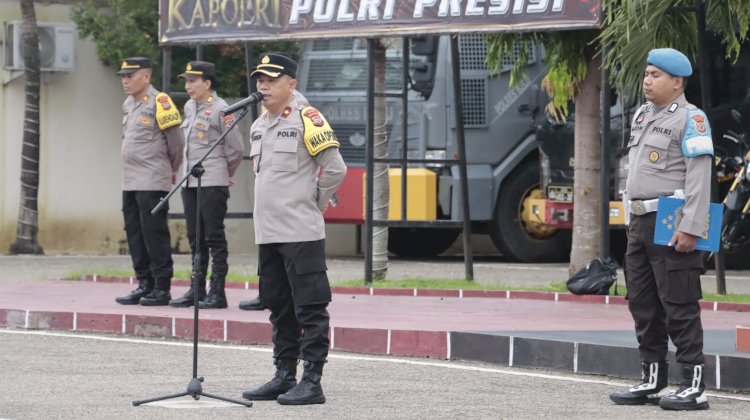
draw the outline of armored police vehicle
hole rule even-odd
[[[561,261],[569,256],[571,236],[570,230],[551,228],[527,209],[529,200],[542,197],[539,181],[539,154],[535,133],[536,124],[545,117],[543,109],[548,100],[539,88],[544,72],[541,48],[536,48],[530,56],[528,77],[514,89],[509,89],[508,80],[513,60],[509,59],[499,75],[491,75],[486,66],[486,45],[483,35],[469,34],[459,36],[460,74],[465,132],[471,219],[474,232],[488,233],[501,253],[515,260],[527,262]],[[306,42],[300,60],[299,89],[327,118],[339,137],[342,154],[349,168],[347,179],[338,193],[338,207],[329,209],[326,217],[329,222],[362,223],[363,177],[365,162],[367,56],[365,42],[355,39],[325,39]],[[407,151],[410,158],[456,158],[456,124],[453,107],[458,99],[453,97],[449,46],[449,38],[443,36],[411,39]],[[407,205],[412,218],[460,220],[460,193],[457,165],[427,164],[422,168],[410,164]],[[459,230],[428,228],[390,228],[389,250],[403,256],[428,256],[440,254],[451,245],[458,235]],[[400,123],[401,107],[399,99],[389,99],[386,107],[389,157],[399,157],[402,143]],[[386,90],[393,93],[401,90],[401,40],[394,40],[387,51]],[[400,195],[393,192],[398,169],[391,169],[391,206],[399,205]],[[398,212],[391,212],[391,218],[399,218]]]

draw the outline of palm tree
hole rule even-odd
[[[546,110],[558,120],[564,120],[568,115],[568,102],[575,100],[574,163],[574,211],[573,240],[571,250],[569,273],[574,273],[598,256],[600,241],[601,217],[598,209],[601,193],[599,184],[600,170],[598,164],[601,152],[599,137],[600,105],[599,96],[601,89],[600,71],[601,60],[596,57],[597,50],[592,43],[596,38],[598,31],[584,30],[585,31],[535,32],[518,34],[504,33],[487,35],[489,69],[499,73],[504,57],[516,57],[515,64],[511,72],[510,83],[512,87],[524,78],[532,44],[544,45],[546,53],[545,60],[548,72],[541,83],[551,99]]]
[[[38,219],[39,152],[40,144],[39,118],[40,88],[40,57],[38,31],[33,0],[21,0],[23,44],[24,48],[25,80],[25,110],[21,170],[21,189],[16,241],[10,246],[10,254],[42,254],[43,250],[36,239],[39,227]]]
[[[568,100],[575,100],[576,119],[575,124],[574,218],[573,241],[569,271],[573,273],[598,255],[600,244],[600,220],[598,209],[601,191],[598,183],[600,151],[598,129],[599,119],[600,63],[611,69],[612,84],[625,96],[640,97],[641,80],[647,54],[653,48],[674,47],[695,58],[698,47],[697,7],[706,7],[706,28],[722,38],[727,57],[736,59],[750,27],[750,10],[745,0],[602,0],[602,6],[605,16],[601,32],[588,31],[540,32],[521,34],[495,34],[488,36],[488,64],[499,71],[504,55],[512,56],[513,48],[521,47],[511,79],[511,86],[523,77],[525,65],[528,61],[528,42],[543,43],[547,51],[546,62],[549,72],[542,83],[552,98],[547,110],[562,120],[567,116]],[[603,63],[601,63],[601,45],[607,43],[609,51]]]
[[[598,40],[609,43],[610,47],[605,64],[612,69],[618,69],[612,74],[615,85],[626,93],[640,95],[642,75],[647,55],[652,48],[671,47],[678,49],[693,59],[697,58],[699,38],[697,16],[697,8],[705,7],[706,29],[721,38],[726,57],[734,60],[738,58],[742,43],[747,37],[750,26],[750,10],[747,0],[650,0],[646,1],[604,0],[603,5],[605,12],[605,28]]]
[[[375,162],[374,166],[373,183],[373,220],[387,220],[389,211],[389,185],[388,164]],[[373,280],[384,280],[387,274],[388,260],[388,228],[384,226],[374,226],[373,231],[373,241],[372,245],[373,259],[372,276]],[[386,99],[383,95],[375,97],[374,116],[374,158],[387,158],[386,108]],[[373,44],[374,78],[374,92],[385,92],[386,66],[386,46],[382,39],[376,39]]]

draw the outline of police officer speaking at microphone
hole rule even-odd
[[[671,47],[649,51],[643,82],[643,91],[647,102],[635,113],[628,145],[630,166],[627,179],[625,207],[630,216],[625,264],[629,308],[634,320],[642,368],[642,383],[627,390],[610,394],[610,398],[617,404],[636,405],[651,403],[670,410],[696,410],[710,408],[706,395],[702,329],[699,301],[702,297],[700,275],[703,264],[700,252],[695,250],[696,239],[704,232],[709,209],[711,171],[713,148],[710,127],[705,113],[686,101],[684,94],[687,79],[692,73],[691,64],[685,55]],[[684,195],[683,217],[670,241],[670,246],[655,245],[653,241],[656,219],[657,196]],[[677,390],[669,393],[667,354],[670,337],[675,346],[681,381]]]
[[[325,403],[325,398],[320,382],[329,347],[329,315],[326,308],[331,299],[331,292],[326,272],[324,241],[325,235],[323,215],[330,199],[345,177],[346,169],[335,134],[324,117],[317,109],[298,102],[293,95],[296,85],[297,63],[285,55],[266,52],[260,56],[259,63],[250,76],[256,78],[257,90],[264,95],[263,104],[266,110],[252,125],[250,155],[255,175],[254,225],[256,241],[259,246],[259,295],[264,307],[270,308],[276,370],[275,376],[266,384],[243,393],[243,397],[250,400],[277,400],[280,404],[295,405]],[[304,371],[298,384],[296,379],[297,365],[300,356],[304,362]]]
[[[233,129],[202,163],[205,171],[201,178],[200,215],[197,214],[197,179],[189,176],[181,192],[186,218],[187,231],[194,265],[199,273],[192,280],[190,289],[185,295],[168,303],[173,307],[188,307],[194,305],[194,294],[198,293],[200,309],[224,308],[228,306],[225,291],[225,279],[228,272],[228,250],[224,227],[230,185],[234,184],[232,178],[242,159],[243,143],[238,129]],[[218,85],[213,62],[193,61],[187,64],[185,72],[178,76],[185,79],[185,88],[191,99],[185,105],[185,120],[181,126],[186,139],[184,168],[187,173],[200,160],[223,132],[234,121],[231,114],[223,116],[221,112],[228,104],[214,92]],[[212,262],[210,288],[207,296],[205,290],[209,256],[209,250]],[[196,219],[200,220],[202,237],[196,238]],[[195,262],[198,253],[201,259]]]
[[[167,221],[168,205],[152,216],[151,211],[170,190],[183,159],[184,138],[180,126],[182,120],[179,112],[169,96],[156,90],[150,83],[151,67],[148,58],[134,57],[123,60],[119,71],[124,91],[128,96],[124,102],[122,125],[123,129],[122,150],[123,172],[123,206],[124,224],[133,266],[139,286],[128,295],[115,298],[117,302],[125,305],[138,304],[150,306],[167,305],[171,297],[170,290],[173,268],[170,234]]]

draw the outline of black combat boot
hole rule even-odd
[[[705,365],[699,365],[681,364],[681,378],[680,387],[673,393],[662,398],[659,405],[662,409],[671,410],[702,410],[709,409],[709,403],[705,393],[704,372]]]
[[[199,309],[222,309],[228,307],[225,291],[225,277],[212,276],[211,281],[210,290],[206,297],[199,302]]]
[[[239,305],[239,309],[244,310],[263,310],[264,308],[260,300],[260,296],[256,296],[254,299],[246,301],[240,301]]]
[[[627,390],[614,392],[610,394],[610,399],[618,405],[628,405],[659,404],[661,397],[668,394],[668,365],[666,361],[660,362],[648,363],[642,362],[642,383],[639,384]]]
[[[151,292],[154,286],[154,280],[149,278],[145,279],[139,279],[139,286],[135,289],[125,296],[116,297],[116,302],[123,305],[134,305],[138,304],[141,297],[145,296]]]
[[[139,303],[143,306],[164,306],[168,305],[171,298],[170,289],[171,283],[171,279],[156,279],[156,281],[153,290],[148,294],[140,299]]]
[[[277,368],[275,375],[270,381],[257,388],[243,392],[242,397],[249,400],[273,400],[293,388],[297,385],[296,377],[297,365],[297,359],[287,358],[277,358],[273,360]]]
[[[287,392],[277,397],[277,403],[284,405],[297,405],[322,404],[326,402],[322,387],[320,384],[324,362],[314,362],[304,361],[304,372],[299,384]]]
[[[195,280],[191,281],[190,289],[180,298],[169,301],[169,306],[174,307],[190,307],[194,305],[195,292],[197,289],[198,297],[199,301],[205,298],[206,294],[205,288],[206,284],[205,275],[197,275],[197,288]]]

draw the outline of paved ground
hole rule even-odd
[[[180,392],[185,389],[191,374],[192,348],[185,341],[129,339],[120,337],[21,331],[0,329],[3,356],[0,360],[0,418],[7,419],[157,419],[242,418],[277,419],[302,418],[347,419],[537,419],[542,418],[609,419],[738,419],[747,417],[750,399],[721,393],[710,396],[711,411],[689,413],[666,412],[654,406],[630,407],[615,406],[607,398],[607,394],[627,384],[596,376],[572,375],[534,369],[504,368],[476,363],[436,362],[428,359],[384,358],[333,352],[325,369],[323,385],[328,401],[323,406],[285,407],[273,402],[256,402],[252,409],[228,405],[205,397],[196,402],[189,397],[137,407],[130,405],[133,400]],[[269,348],[261,347],[202,344],[199,351],[199,376],[205,376],[204,391],[225,397],[238,398],[243,390],[269,379],[271,373]]]
[[[73,418],[191,418],[206,417],[236,418],[250,416],[261,418],[602,418],[744,418],[750,407],[750,395],[741,393],[740,399],[711,397],[712,410],[706,413],[667,413],[656,407],[616,407],[608,401],[606,394],[631,382],[603,377],[527,368],[519,366],[587,366],[614,357],[613,364],[638,365],[631,319],[624,305],[544,301],[523,299],[390,296],[337,294],[331,307],[335,343],[324,381],[329,403],[314,407],[282,407],[273,402],[260,402],[250,409],[222,404],[203,397],[198,403],[188,398],[159,405],[132,407],[130,401],[179,392],[185,389],[191,373],[191,345],[173,336],[189,337],[192,309],[129,307],[114,304],[113,297],[131,290],[130,284],[35,280],[53,279],[73,273],[112,269],[129,270],[129,257],[75,256],[16,257],[0,256],[0,325],[12,325],[19,329],[0,329],[0,419]],[[238,397],[243,389],[267,380],[271,372],[269,347],[224,344],[219,331],[213,337],[214,343],[201,342],[199,374],[206,377],[204,391],[227,397]],[[749,365],[747,354],[734,353],[731,329],[750,320],[748,313],[706,310],[703,317],[708,342],[705,351],[714,353],[708,375],[716,375],[719,357],[727,379],[741,372]],[[481,258],[474,267],[478,282],[518,286],[564,280],[568,273],[565,264],[535,265],[510,264],[498,258]],[[270,335],[266,312],[242,312],[235,307],[238,300],[254,296],[254,291],[227,289],[232,307],[223,311],[201,311],[201,323],[223,326],[224,341],[233,324],[244,332],[260,330],[266,343]],[[460,258],[446,258],[428,261],[391,261],[390,278],[413,277],[462,278],[464,270]],[[150,340],[119,335],[99,336],[61,331],[31,331],[22,327],[72,329],[91,326],[100,331],[118,332],[123,328],[147,328]],[[357,259],[330,259],[330,277],[334,280],[361,278],[362,262]],[[255,273],[255,256],[233,256],[232,266],[235,272]],[[729,291],[750,290],[750,276],[738,271],[729,275]],[[345,354],[342,349],[381,354],[433,355],[438,359],[409,359]],[[439,360],[451,354],[451,348],[465,360],[487,360],[498,364]],[[176,266],[188,268],[186,255],[177,255]],[[464,356],[477,352],[498,352],[478,359]],[[587,341],[605,345],[592,353]],[[704,278],[704,290],[709,290],[714,279]],[[515,346],[505,338],[493,339],[500,336],[516,336]],[[186,288],[175,285],[174,294],[179,296]]]
[[[53,279],[63,277],[71,273],[94,273],[98,270],[114,269],[131,270],[130,258],[125,256],[63,255],[37,256],[4,256],[0,257],[0,280]],[[475,278],[478,283],[511,286],[547,285],[551,282],[563,282],[568,278],[567,264],[531,264],[509,263],[501,257],[482,256],[477,258],[474,265]],[[442,257],[430,260],[414,260],[392,259],[389,264],[388,279],[417,278],[460,279],[464,278],[465,271],[462,258],[456,257]],[[344,280],[363,279],[364,275],[363,261],[359,258],[332,258],[328,260],[329,276],[332,282]],[[728,293],[750,294],[750,271],[727,271],[727,289]],[[247,275],[257,273],[257,255],[233,254],[230,258],[230,271]],[[703,289],[707,292],[715,292],[716,282],[711,270],[702,279]],[[189,257],[185,255],[175,255],[175,268],[188,270],[190,267]],[[618,280],[623,283],[623,277],[621,273]]]

